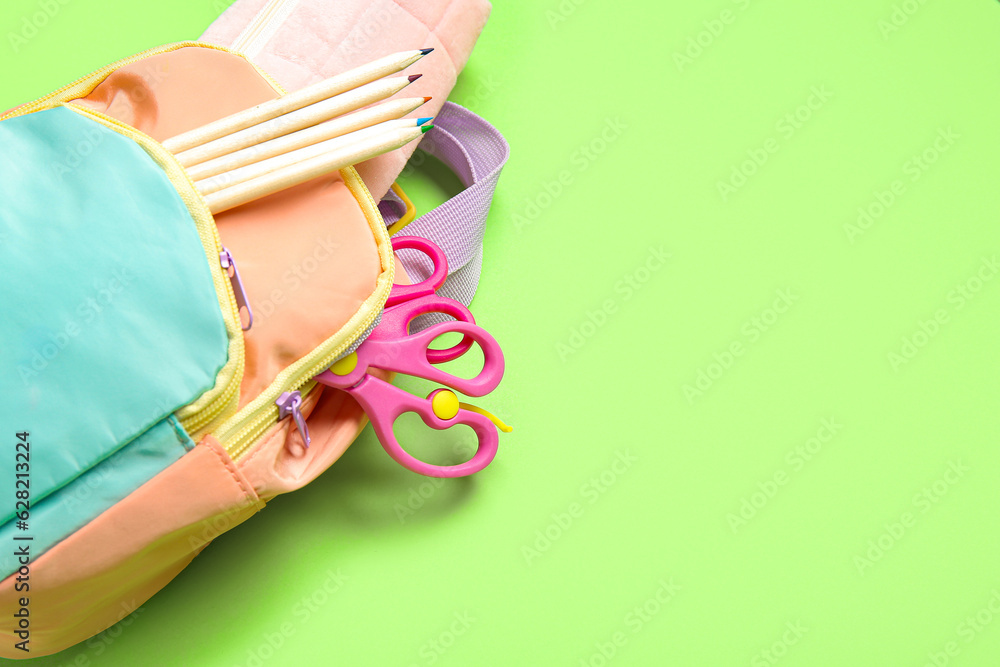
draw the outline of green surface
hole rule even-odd
[[[473,310],[505,347],[509,372],[499,391],[481,402],[514,425],[495,464],[473,479],[433,483],[404,471],[387,457],[368,431],[323,478],[218,540],[177,579],[120,626],[41,664],[109,664],[272,665],[996,665],[1000,654],[997,371],[1000,318],[997,84],[1000,70],[1000,6],[995,2],[806,3],[746,0],[709,3],[499,2],[453,97],[496,123],[513,145],[488,228],[484,277]],[[161,3],[72,0],[17,54],[5,43],[2,106],[20,103],[131,51],[200,34],[216,12],[209,0]],[[455,187],[446,178],[411,178],[417,202],[433,205]],[[15,30],[37,3],[5,2],[0,24]],[[859,206],[875,216],[859,226]],[[412,500],[415,514],[398,514]]]

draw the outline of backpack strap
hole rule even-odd
[[[509,156],[509,145],[500,132],[481,117],[453,102],[446,102],[434,121],[434,130],[425,136],[418,147],[440,160],[455,172],[465,187],[459,194],[410,223],[401,234],[424,237],[434,242],[445,252],[449,266],[449,276],[438,294],[468,305],[474,296],[479,282],[483,258],[483,241],[486,222],[500,173]],[[411,280],[418,281],[429,276],[433,268],[430,261],[422,255],[409,253],[400,259]],[[379,206],[388,226],[404,215],[405,206],[400,198],[390,190]]]

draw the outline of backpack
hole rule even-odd
[[[406,229],[406,238],[389,239],[415,215],[399,187],[378,204],[355,168],[346,169],[213,216],[183,169],[159,141],[281,94],[278,84],[244,56],[212,44],[184,41],[119,61],[0,118],[0,264],[5,268],[4,323],[0,325],[5,400],[0,417],[15,445],[0,466],[13,499],[0,523],[0,541],[17,546],[1,555],[0,604],[15,620],[1,628],[3,657],[33,657],[63,650],[115,624],[169,582],[216,536],[244,522],[277,495],[303,487],[335,462],[365,426],[368,412],[390,411],[374,423],[382,441],[391,440],[392,421],[405,406],[389,383],[402,357],[400,341],[414,317],[430,312],[435,290],[470,300],[478,278],[483,224],[507,148],[501,136],[480,118],[449,102],[439,112],[435,126],[444,130],[426,148],[457,170],[469,188]],[[458,402],[453,392],[436,391],[423,403],[434,408],[423,420],[438,429],[453,419],[474,427],[482,445],[473,460],[446,470],[421,464],[386,443],[391,456],[413,470],[439,476],[467,475],[493,459],[498,421],[484,411]],[[467,335],[451,349],[427,352],[426,366],[456,357],[474,341],[484,348],[484,370],[463,393],[483,395],[497,385],[504,361],[495,340],[474,327],[463,304],[443,312],[462,321],[439,324],[429,319],[408,328],[419,347],[446,330]],[[403,265],[393,247],[421,250]]]

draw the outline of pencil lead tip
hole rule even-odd
[[[424,99],[423,97],[424,103],[428,102],[433,98],[429,96],[425,96]]]
[[[411,83],[415,81],[420,78],[423,74],[413,74],[415,75],[410,75],[407,80]]]
[[[423,118],[418,118],[416,122],[417,126],[422,126],[433,119],[433,117],[425,117]]]
[[[432,125],[425,125],[421,126],[422,133],[426,133],[430,130],[434,128],[434,126]]]
[[[430,53],[435,49],[433,48],[422,48],[424,49],[420,49],[421,56],[422,55],[426,55]]]

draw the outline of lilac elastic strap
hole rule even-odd
[[[509,156],[509,145],[499,131],[476,114],[452,102],[446,102],[441,111],[434,119],[434,130],[424,136],[418,148],[439,159],[456,173],[466,189],[443,204],[419,217],[402,231],[402,235],[424,237],[436,243],[444,252],[448,260],[449,276],[438,294],[469,305],[474,297],[479,281],[483,258],[483,240],[486,222],[500,173]],[[427,278],[434,267],[424,255],[408,253],[400,258],[404,268],[414,282]],[[403,212],[402,202],[390,191],[378,206],[390,226]]]

